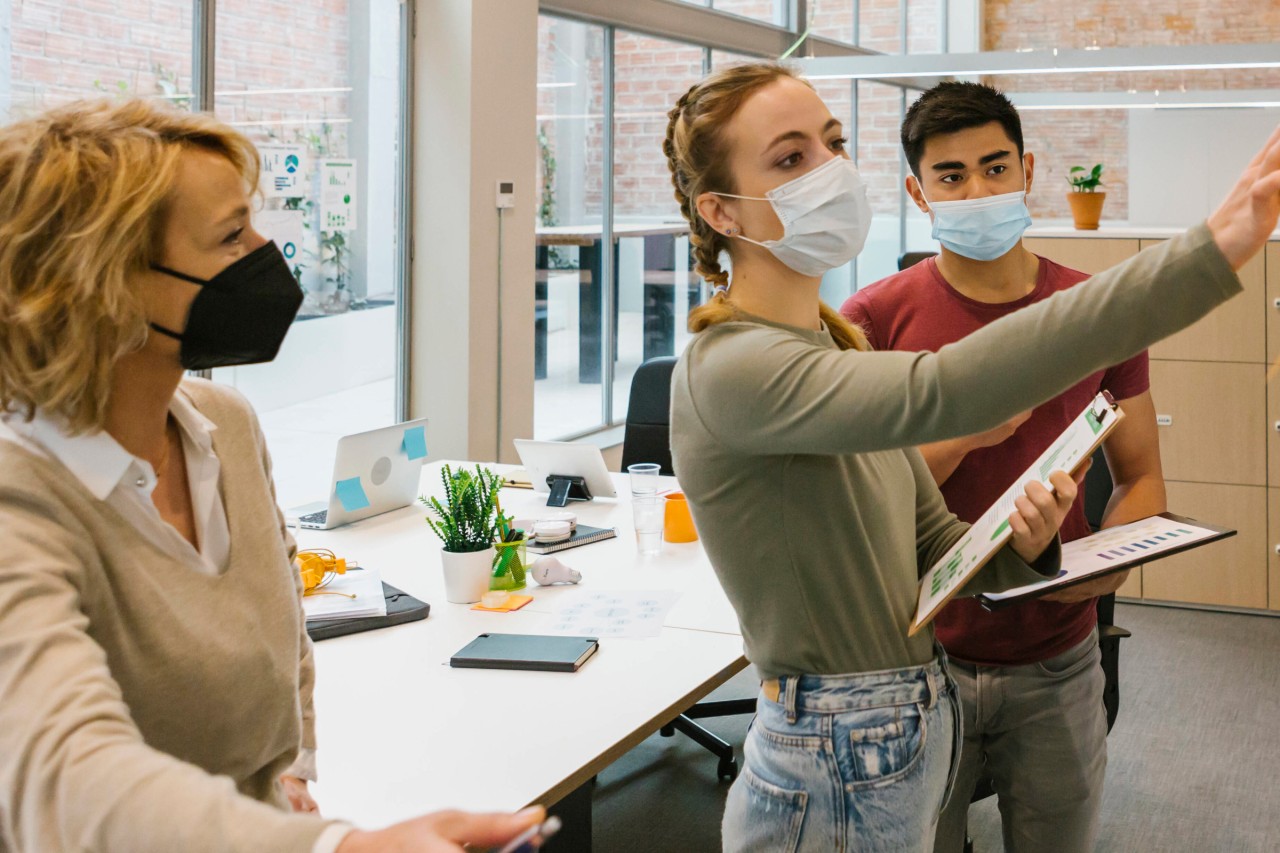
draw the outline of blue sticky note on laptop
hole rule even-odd
[[[419,425],[405,430],[403,436],[402,447],[410,460],[424,458],[427,454],[424,426]]]
[[[345,511],[351,512],[369,507],[370,502],[363,488],[359,476],[338,481],[335,487],[336,495]]]

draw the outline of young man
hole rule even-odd
[[[1106,762],[1106,725],[1096,629],[1096,596],[1114,592],[1126,578],[1119,574],[998,612],[986,612],[972,599],[956,599],[936,619],[937,636],[951,657],[963,704],[965,736],[957,782],[938,826],[935,853],[957,853],[962,849],[969,802],[978,779],[987,774],[999,798],[1006,851],[1093,851]],[[942,253],[860,291],[843,304],[842,313],[864,328],[876,349],[937,350],[996,319],[1080,282],[1089,276],[1033,254],[1022,246],[1022,233],[1031,222],[1023,198],[1032,186],[1034,157],[1024,152],[1020,118],[1011,103],[993,88],[973,83],[942,83],[922,95],[909,110],[900,135],[911,170],[905,186],[919,208],[930,215]],[[1120,524],[1166,510],[1146,352],[1088,379],[1054,399],[991,432],[920,448],[953,513],[972,522],[1021,474],[1101,389],[1111,391],[1126,416],[1103,447],[1115,485],[1103,524]],[[1088,535],[1082,492],[1060,530],[1064,542]]]

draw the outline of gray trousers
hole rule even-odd
[[[1005,667],[978,667],[951,659],[951,670],[958,687],[964,728],[963,746],[954,790],[940,817],[935,842],[935,853],[961,853],[969,806],[976,783],[984,775],[989,776],[998,798],[1006,853],[1086,853],[1094,849],[1106,764],[1106,717],[1103,702],[1104,681],[1096,630],[1083,642],[1056,657],[1032,665]]]

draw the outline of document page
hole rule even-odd
[[[1163,514],[1101,531],[1093,535],[1062,545],[1062,572],[1059,577],[996,593],[986,593],[980,596],[981,602],[990,609],[1013,601],[1035,596],[1087,579],[1146,563],[1233,535],[1233,531],[1178,516]]]
[[[1123,416],[1109,395],[1104,392],[1099,394],[1046,450],[996,501],[925,575],[921,583],[916,614],[908,635],[915,635],[941,608],[1013,535],[1008,518],[1015,510],[1015,499],[1024,492],[1026,484],[1035,479],[1052,491],[1048,478],[1055,469],[1072,473],[1088,459]]]

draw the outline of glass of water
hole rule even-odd
[[[638,463],[627,466],[630,477],[630,484],[633,497],[645,495],[656,495],[658,490],[660,465],[656,463]]]
[[[633,515],[638,549],[641,555],[656,555],[660,553],[663,533],[665,506],[665,499],[656,495],[641,495],[632,499]]]

